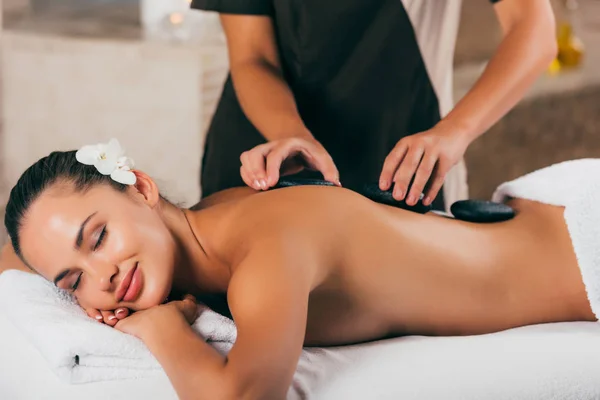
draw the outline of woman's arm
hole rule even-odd
[[[291,137],[313,137],[305,126],[298,112],[293,94],[283,76],[271,17],[261,16],[237,15],[222,14],[221,20],[227,38],[231,73],[237,96],[246,116],[268,141]]]
[[[164,368],[180,398],[187,399],[279,399],[285,398],[300,356],[305,335],[308,301],[312,275],[307,265],[315,265],[306,252],[299,252],[297,246],[290,250],[274,243],[256,248],[235,268],[228,292],[229,303],[238,331],[238,338],[227,358],[223,358],[211,347],[195,335],[182,317],[179,323],[163,324],[147,331],[142,338]]]

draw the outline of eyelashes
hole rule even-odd
[[[108,226],[104,225],[101,230],[98,236],[98,238],[92,247],[92,250],[95,251],[99,249],[101,247],[105,240],[108,233],[107,227]],[[83,273],[83,271],[78,275],[76,280],[71,287],[72,292],[76,291],[80,284],[82,279]]]
[[[81,280],[83,273],[82,271],[78,276],[77,280],[73,284],[71,289],[74,291],[76,291],[81,281]]]
[[[107,233],[107,229],[106,225],[104,225],[99,235],[98,239],[94,245],[93,248],[94,252],[95,251],[101,246],[108,232]]]

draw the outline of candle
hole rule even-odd
[[[190,0],[140,0],[140,19],[143,26],[153,29],[163,22],[169,15],[175,12],[184,13],[190,6]]]

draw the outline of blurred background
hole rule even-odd
[[[168,197],[185,205],[194,204],[199,197],[199,171],[205,132],[217,102],[227,70],[226,44],[216,15],[188,10],[189,2],[184,0],[0,0],[2,6],[0,82],[0,216],[9,190],[26,167],[51,151],[68,149],[117,137],[137,164],[155,178]],[[558,23],[557,35],[560,51],[558,57],[520,105],[470,147],[467,156],[471,198],[488,198],[498,184],[530,171],[562,160],[600,156],[600,0],[552,0]],[[487,0],[463,0],[462,18],[455,56],[455,99],[460,99],[476,80],[500,39],[500,31],[492,8]]]

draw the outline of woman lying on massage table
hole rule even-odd
[[[64,290],[73,292],[82,307],[109,310],[123,308],[138,311],[123,319],[110,318],[108,324],[142,339],[164,368],[179,396],[184,399],[284,399],[303,346],[348,344],[401,335],[462,335],[481,334],[526,325],[560,321],[595,320],[563,217],[563,208],[517,199],[509,201],[517,214],[512,220],[494,224],[475,224],[431,214],[424,215],[372,202],[359,194],[337,187],[294,187],[258,193],[249,188],[232,189],[209,197],[192,210],[183,210],[162,198],[154,181],[141,171],[128,169],[126,160],[100,154],[107,149],[86,147],[80,151],[76,160],[76,152],[55,152],[29,167],[12,190],[6,211],[5,223],[17,254],[28,266]],[[225,293],[238,330],[237,341],[225,359],[190,329],[196,310],[194,299],[164,302],[173,290],[197,296],[208,293]]]

